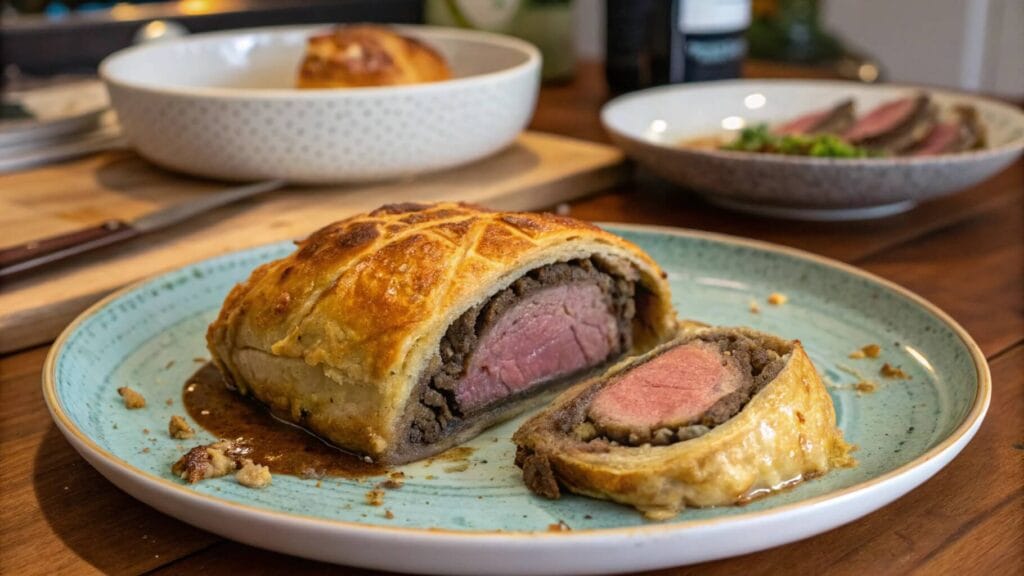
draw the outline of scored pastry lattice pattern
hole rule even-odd
[[[625,243],[589,224],[550,214],[515,214],[491,212],[463,204],[445,203],[427,206],[416,204],[392,205],[327,226],[300,243],[297,251],[289,257],[260,267],[249,280],[232,291],[215,326],[227,328],[235,345],[271,349],[275,355],[306,358],[307,363],[338,366],[343,357],[357,355],[374,370],[385,371],[404,351],[411,326],[428,320],[482,286],[489,286],[504,269],[514,268],[529,251],[551,243],[552,237],[569,240],[578,235],[611,245]]]

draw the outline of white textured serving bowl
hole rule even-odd
[[[132,47],[108,57],[99,67],[127,138],[144,158],[169,169],[226,180],[252,180],[279,178],[300,183],[356,182],[396,178],[453,167],[490,155],[511,143],[531,118],[539,87],[541,55],[535,47],[518,39],[482,32],[419,26],[397,26],[402,32],[426,42],[445,56],[456,77],[449,81],[407,86],[304,90],[293,88],[308,36],[326,28],[322,26],[264,28],[206,34]]]
[[[836,220],[880,217],[910,209],[918,202],[958,191],[989,178],[1015,160],[1024,148],[1024,113],[1010,105],[963,93],[926,89],[944,110],[956,102],[975,105],[988,131],[988,147],[984,150],[917,158],[829,159],[684,148],[678,145],[684,139],[734,132],[746,124],[777,123],[836,103],[845,98],[854,98],[859,116],[884,101],[912,93],[920,88],[895,85],[866,85],[848,82],[789,80],[740,80],[660,87],[628,94],[607,103],[602,111],[602,121],[612,140],[638,162],[673,183],[697,191],[715,204],[764,215],[819,220]]]

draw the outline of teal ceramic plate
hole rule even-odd
[[[804,538],[856,519],[890,502],[928,479],[961,450],[981,423],[990,399],[990,379],[984,357],[966,332],[933,305],[899,287],[848,266],[799,251],[730,237],[686,231],[615,225],[609,228],[642,246],[668,271],[680,316],[715,324],[745,325],[801,340],[829,386],[846,439],[858,445],[858,467],[834,471],[784,492],[743,506],[688,510],[670,522],[650,522],[628,507],[572,496],[551,502],[531,495],[521,482],[510,437],[521,418],[491,429],[472,442],[468,468],[440,461],[401,466],[408,479],[403,489],[387,491],[382,507],[367,505],[365,496],[375,480],[326,478],[319,482],[278,474],[266,490],[246,489],[229,477],[186,486],[169,473],[170,464],[180,455],[179,444],[165,433],[170,415],[181,412],[181,385],[196,368],[195,357],[206,357],[204,334],[229,289],[260,263],[289,254],[294,245],[284,242],[207,260],[132,286],[100,302],[72,323],[52,348],[44,374],[44,393],[56,423],[77,450],[115,485],[161,511],[208,530],[256,546],[327,561],[407,572],[561,574],[637,570],[689,563],[745,553]],[[130,385],[149,399],[146,409],[126,411],[115,389]],[[882,346],[881,358],[855,360],[847,357],[852,351],[871,342]],[[883,361],[901,367],[912,378],[898,381],[877,377]],[[875,393],[860,393],[851,386],[863,376],[880,383]],[[789,297],[785,306],[771,306],[764,300],[774,291]],[[572,530],[553,533],[549,527],[560,523]],[[760,313],[750,312],[750,301],[759,302]],[[214,440],[201,432],[196,441]]]

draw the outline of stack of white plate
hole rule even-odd
[[[4,95],[4,105],[18,107],[26,113],[26,118],[4,118],[0,123],[0,173],[18,170],[73,158],[122,145],[120,130],[115,117],[109,106],[109,100],[102,82],[95,80],[84,80],[21,92],[14,92]]]

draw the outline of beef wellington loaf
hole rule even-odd
[[[209,350],[230,386],[267,404],[274,412],[342,448],[390,464],[427,457],[474,436],[487,427],[546,400],[545,394],[596,373],[628,354],[642,353],[671,338],[677,326],[668,286],[657,263],[633,244],[589,224],[549,214],[491,212],[463,204],[393,205],[329,225],[298,244],[294,254],[262,266],[230,293],[207,335]]]
[[[619,362],[605,374],[574,386],[515,432],[516,460],[530,489],[545,497],[558,498],[562,490],[632,505],[654,520],[671,517],[687,506],[700,507],[740,503],[853,462],[837,424],[830,397],[799,342],[787,341],[748,329],[700,327],[684,330],[680,336],[642,356]]]

